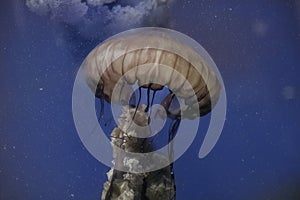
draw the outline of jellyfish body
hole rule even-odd
[[[106,188],[102,199],[112,199],[114,187],[126,187],[123,185],[116,186],[116,183],[123,183],[120,179],[127,177],[134,177],[134,180],[140,180],[142,187],[133,184],[132,187],[139,191],[138,196],[145,195],[146,191],[151,191],[151,188],[142,188],[147,185],[155,183],[159,184],[156,179],[145,177],[152,177],[157,174],[162,173],[164,177],[168,177],[165,173],[169,173],[169,183],[167,191],[172,191],[168,197],[162,199],[175,199],[176,192],[173,168],[173,140],[180,124],[180,120],[185,118],[191,119],[208,114],[219,99],[220,85],[217,76],[208,66],[203,58],[191,47],[183,43],[174,35],[161,29],[152,28],[145,31],[131,31],[127,35],[115,36],[104,42],[91,51],[82,65],[86,74],[86,81],[96,97],[100,98],[103,106],[103,101],[113,104],[119,104],[135,108],[135,112],[131,115],[133,122],[138,124],[140,112],[141,100],[141,88],[147,89],[147,105],[141,111],[147,113],[152,105],[157,91],[168,88],[169,92],[164,97],[160,104],[164,109],[167,116],[173,120],[170,126],[168,139],[169,143],[169,156],[170,164],[168,167],[156,172],[142,173],[136,176],[131,174],[127,175],[117,170],[113,170],[110,182]],[[130,125],[123,129],[117,131],[121,133],[118,137],[127,142],[127,147],[116,139],[114,131],[111,136],[113,144],[126,151],[140,152],[151,151],[151,147],[147,151],[145,146],[149,147],[146,139],[142,138],[128,137],[130,130]],[[136,99],[134,91],[130,85],[138,84],[139,93],[136,104],[129,102],[133,99]],[[114,163],[122,165],[125,158],[117,155],[114,158],[118,157],[119,161]],[[147,199],[151,199],[152,193],[146,195]],[[150,101],[150,91],[154,92]],[[154,194],[153,199],[158,198]],[[151,119],[147,118],[149,124]]]

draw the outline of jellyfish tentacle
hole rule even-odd
[[[169,133],[168,141],[170,145],[170,147],[174,147],[173,146],[173,140],[176,134],[181,121],[180,119],[175,119],[170,126]],[[173,155],[173,153],[172,148],[171,148],[169,152],[169,154]],[[173,159],[173,157],[170,157],[171,160],[172,158],[171,162]]]
[[[137,111],[137,110],[139,107],[141,100],[141,96],[142,90],[141,92],[141,87],[138,88],[139,94],[139,96],[137,106],[135,107],[135,111],[131,120],[131,122],[126,131],[126,133],[127,133],[133,122],[135,118]]]
[[[148,112],[150,105],[150,95],[151,87],[152,83],[150,83],[148,88],[147,89],[147,107],[145,108],[145,112]]]
[[[137,104],[136,109],[139,107],[141,100],[142,93],[141,95],[142,91],[140,86],[138,89],[139,93],[139,96]],[[136,110],[135,113],[136,115]]]
[[[129,103],[129,107],[132,108],[136,107],[136,96],[134,92],[133,92],[131,97],[130,98]]]
[[[148,124],[152,123],[151,122],[151,120],[152,108],[154,101],[155,95],[157,90],[154,90],[152,97],[151,103],[150,104],[150,108],[148,120]]]
[[[172,119],[181,119],[181,116],[177,113],[173,113],[170,111],[170,107],[175,96],[175,94],[171,91],[170,90],[170,94],[165,97],[161,103],[162,107],[163,106],[167,113],[167,116]]]
[[[170,106],[173,99],[175,95],[174,93],[170,92],[170,94],[165,97],[161,104],[165,109],[167,113],[168,111]]]
[[[113,172],[110,184],[107,192],[105,198],[105,200],[111,200],[112,192],[113,185],[115,181],[117,174],[116,170],[114,169],[113,168]]]
[[[174,142],[173,140],[176,134],[181,121],[180,119],[175,119],[171,125],[169,131],[169,136],[168,141],[169,147],[168,152],[169,156],[170,166],[171,178],[172,182],[175,183],[174,168],[173,163],[174,155],[173,146]],[[175,191],[174,195],[174,199],[176,199],[176,185],[174,183],[174,192]]]
[[[99,98],[100,100],[100,117],[103,118],[104,116],[104,95],[103,91],[104,87],[102,83],[101,85],[100,82],[99,82],[96,89],[95,96]]]

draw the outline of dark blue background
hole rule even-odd
[[[175,168],[178,199],[240,200],[263,199],[300,199],[300,123],[299,118],[300,78],[300,5],[295,1],[274,0],[270,1],[264,0],[239,1],[235,0],[209,1],[195,0],[187,1],[177,0],[170,10],[172,28],[190,36],[199,42],[212,56],[222,75],[226,88],[228,104],[227,117],[222,135],[214,150],[202,161],[197,156],[203,136],[200,132],[190,149],[175,163]],[[72,117],[71,102],[72,88],[76,73],[81,63],[89,51],[101,41],[93,40],[83,40],[75,31],[68,27],[63,27],[45,17],[39,17],[27,9],[22,1],[1,1],[0,23],[0,107],[0,200],[36,199],[55,200],[75,199],[82,200],[99,199],[108,168],[104,166],[92,157],[83,146],[76,132]]]

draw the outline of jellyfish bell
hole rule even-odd
[[[125,35],[118,35],[109,39],[98,46],[90,53],[83,64],[86,73],[87,83],[97,97],[104,99],[110,103],[121,104],[128,103],[133,92],[130,85],[135,84],[143,88],[148,88],[155,91],[160,90],[164,87],[168,87],[171,92],[164,99],[160,104],[166,109],[168,117],[173,118],[187,118],[192,119],[196,117],[205,115],[210,112],[212,108],[216,103],[218,99],[220,91],[220,84],[218,78],[214,72],[200,55],[169,32],[154,28],[143,31],[133,31],[129,32]],[[171,103],[174,98],[174,93],[179,98],[184,100],[180,111],[170,107]]]

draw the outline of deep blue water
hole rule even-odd
[[[297,1],[267,0],[240,1],[236,0],[212,1],[193,0],[189,1],[177,0],[169,10],[171,27],[194,38],[207,50],[219,68],[226,88],[227,98],[227,116],[221,137],[214,149],[206,158],[199,160],[198,155],[205,127],[200,128],[195,141],[185,154],[175,164],[175,171],[178,199],[239,200],[267,199],[278,200],[286,199],[295,200],[300,199],[300,123],[299,119],[300,105],[300,5]],[[91,156],[80,141],[75,128],[72,115],[72,88],[78,68],[85,57],[103,38],[85,38],[72,26],[62,24],[43,16],[39,16],[29,11],[24,1],[1,1],[0,24],[0,90],[1,94],[0,107],[0,200],[36,199],[55,200],[75,199],[82,200],[99,199],[108,168]],[[209,120],[209,115],[203,118],[204,123]],[[108,31],[104,37],[114,35]]]

